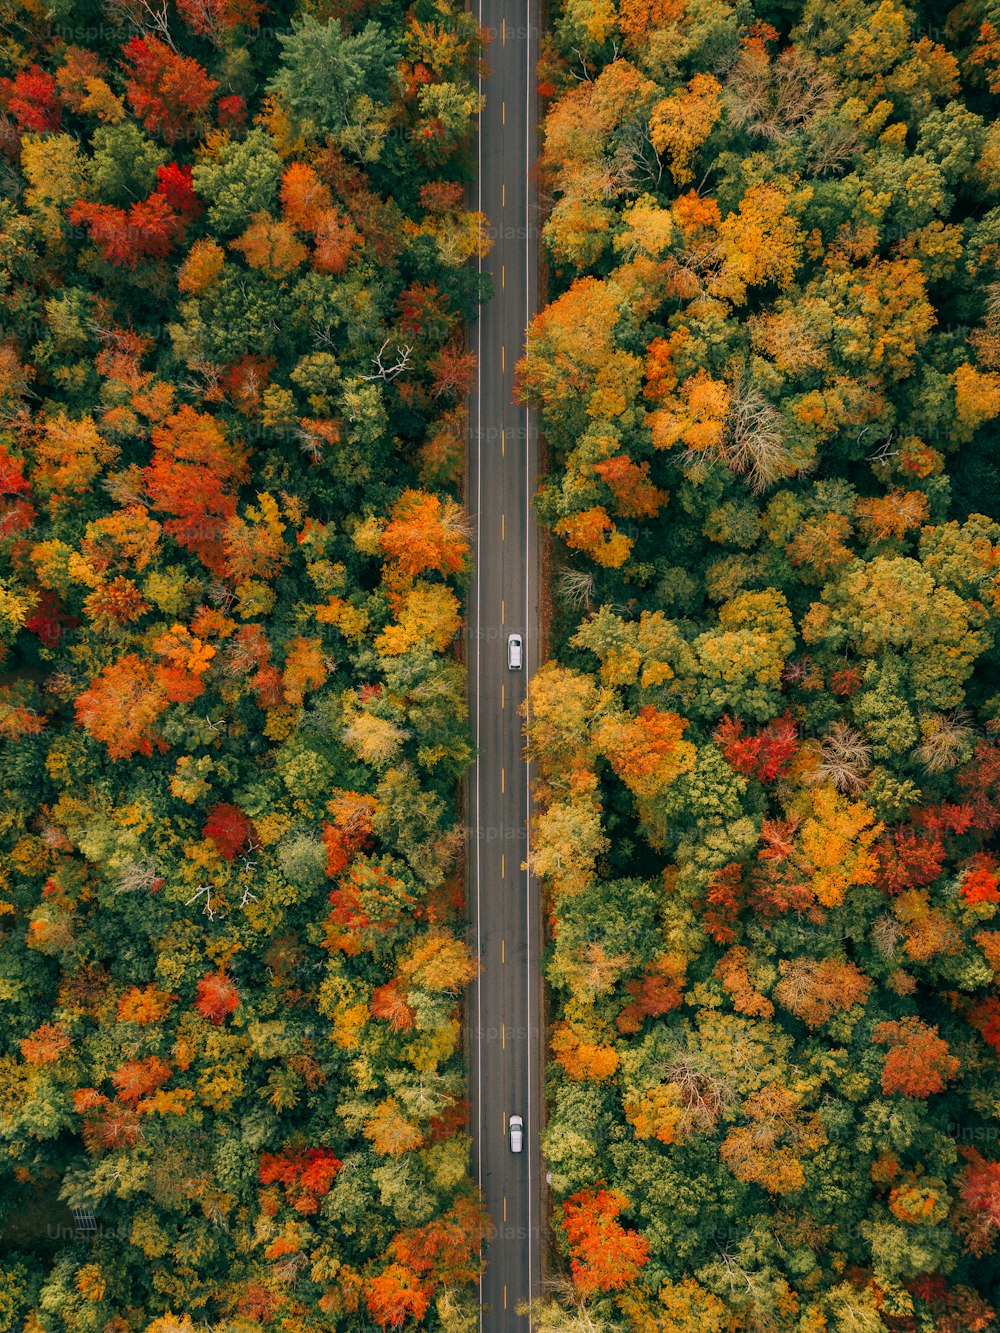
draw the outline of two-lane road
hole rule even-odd
[[[513,373],[537,299],[536,253],[537,209],[533,186],[537,117],[534,70],[537,53],[537,0],[478,0],[478,18],[494,37],[486,55],[491,72],[481,85],[487,101],[480,119],[478,206],[490,220],[495,245],[481,267],[492,275],[496,296],[482,311],[474,336],[480,372],[470,414],[469,503],[476,525],[476,567],[470,602],[469,694],[478,759],[470,778],[469,896],[472,931],[482,970],[470,993],[473,1169],[485,1195],[494,1231],[484,1247],[488,1267],[480,1288],[484,1330],[528,1329],[530,1321],[515,1314],[518,1303],[539,1294],[541,1260],[539,1118],[542,1077],[539,952],[540,918],[536,887],[522,868],[528,849],[529,771],[524,756],[520,712],[528,679],[537,664],[539,640],[537,535],[531,504],[536,482],[536,439],[531,415],[513,402]],[[524,666],[519,672],[507,669],[507,637],[513,632],[524,636]],[[519,1156],[510,1151],[507,1120],[515,1113],[524,1117],[524,1150]]]

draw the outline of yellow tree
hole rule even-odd
[[[708,73],[695,74],[684,89],[679,89],[653,107],[650,120],[650,137],[656,151],[666,158],[674,182],[679,186],[688,183],[694,176],[693,164],[697,151],[704,143],[720,115],[722,108],[722,87],[714,76]]]

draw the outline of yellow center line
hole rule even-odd
[[[505,1196],[503,1202],[503,1220],[506,1224],[507,1218],[507,1201]]]
[[[502,19],[502,45],[505,46],[506,42],[506,20],[504,16]]]
[[[505,183],[502,183],[501,192],[501,206],[504,207],[505,205]]]
[[[505,99],[502,102],[502,125],[505,125]]]
[[[501,285],[502,289],[505,288],[505,266],[506,265],[502,264],[501,269]]]
[[[505,624],[505,603],[502,598],[501,607],[501,623],[503,627]]]
[[[505,964],[505,939],[502,939],[501,944],[501,960],[502,964]]]
[[[506,1112],[503,1112],[503,1132],[505,1136],[507,1132],[507,1121]]]
[[[502,710],[505,709],[505,687],[502,683],[501,688],[501,706]]]
[[[506,1311],[507,1307],[507,1287],[505,1283],[503,1291],[503,1307]]]
[[[501,518],[501,537],[502,541],[505,541],[505,515],[506,514],[502,513]]]
[[[501,1031],[502,1049],[505,1049],[505,1025],[502,1021],[501,1027]]]
[[[501,859],[501,874],[502,878],[505,878],[505,857],[502,852]]]
[[[503,427],[501,430],[501,447],[502,457],[505,456],[505,431]]]
[[[502,372],[506,371],[505,370],[505,348],[502,344],[501,351],[501,364]]]
[[[502,768],[501,773],[501,791],[503,795],[505,792],[505,769]]]

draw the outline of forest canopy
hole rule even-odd
[[[463,333],[487,293],[466,261],[487,251],[486,220],[463,205],[483,34],[453,0],[321,6],[239,0],[52,0],[0,5],[0,868],[0,1326],[21,1333],[190,1333],[196,1326],[241,1333],[401,1327],[468,1328],[480,1258],[481,1204],[470,1178],[458,998],[476,968],[465,938],[457,785],[471,755],[458,644],[470,543],[460,499],[466,392],[475,369]]]
[[[556,5],[540,71],[549,302],[532,324],[518,378],[524,399],[537,407],[550,456],[537,507],[553,538],[554,658],[532,680],[527,738],[537,777],[533,867],[543,879],[551,939],[546,973],[553,1015],[545,1152],[567,1290],[538,1306],[539,1328],[823,1333],[995,1328],[1000,1228],[1000,872],[995,839],[1000,826],[1000,511],[996,421],[1000,413],[1000,11],[973,0],[950,9],[875,0],[691,4],[688,0],[564,0]]]

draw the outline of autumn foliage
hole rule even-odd
[[[312,1147],[299,1152],[289,1151],[279,1154],[263,1153],[259,1165],[259,1180],[265,1185],[279,1183],[290,1206],[299,1213],[310,1214],[317,1212],[320,1199],[329,1192],[337,1173],[343,1165],[332,1152],[320,1147]]]
[[[488,291],[469,264],[491,249],[488,221],[465,195],[486,32],[454,3],[269,7],[257,0],[116,1],[59,15],[29,3],[0,18],[0,791],[0,1129],[4,1243],[0,1327],[76,1333],[192,1333],[197,1325],[267,1330],[465,1327],[488,1225],[470,1169],[460,1006],[478,964],[466,941],[458,794],[473,756],[459,658],[471,530],[462,495],[468,396],[477,365],[464,333]],[[607,483],[649,508],[649,486],[626,466]],[[48,1223],[76,1237],[53,1248]]]
[[[198,1013],[217,1026],[238,1008],[240,1000],[238,990],[231,978],[221,971],[208,974],[199,981],[194,1006]]]
[[[873,1042],[889,1047],[882,1073],[882,1089],[887,1095],[896,1093],[911,1098],[921,1098],[943,1091],[947,1084],[960,1070],[960,1061],[950,1053],[947,1043],[939,1036],[936,1028],[928,1026],[916,1019],[906,1019],[878,1024],[872,1035]]]
[[[995,841],[1000,822],[995,665],[1000,524],[991,459],[1000,403],[1000,319],[985,286],[1000,279],[993,229],[975,203],[994,171],[1000,42],[993,21],[955,9],[932,31],[925,7],[871,3],[726,6],[627,0],[556,6],[537,72],[544,108],[539,159],[548,301],[531,322],[515,385],[537,416],[547,446],[534,505],[550,537],[549,661],[530,680],[523,716],[535,791],[528,863],[540,882],[551,1024],[543,1147],[557,1212],[608,1194],[625,1200],[649,1260],[620,1285],[556,1291],[540,1305],[539,1322],[675,1329],[987,1328],[996,1319],[995,1108],[989,1100],[1000,1042],[1000,886]],[[564,1266],[579,1279],[574,1237],[557,1225]]]
[[[212,840],[221,856],[230,861],[242,852],[252,850],[255,844],[255,832],[253,822],[236,806],[229,803],[219,803],[210,810],[203,829],[203,836]]]
[[[574,1284],[582,1296],[623,1288],[633,1281],[648,1257],[648,1242],[636,1233],[625,1228],[617,1219],[628,1206],[627,1198],[615,1191],[601,1189],[580,1191],[562,1204],[563,1220],[571,1257],[570,1263]]]
[[[126,94],[130,105],[145,129],[171,143],[195,129],[204,119],[218,85],[196,60],[182,55],[155,36],[134,37],[124,48],[124,57],[131,69],[126,84]]]
[[[156,730],[156,723],[167,704],[165,692],[157,685],[152,665],[133,654],[127,654],[117,662],[106,667],[88,689],[76,698],[75,708],[78,721],[95,738],[104,742],[111,759],[130,759],[136,754],[151,755],[155,748],[165,745]]]

